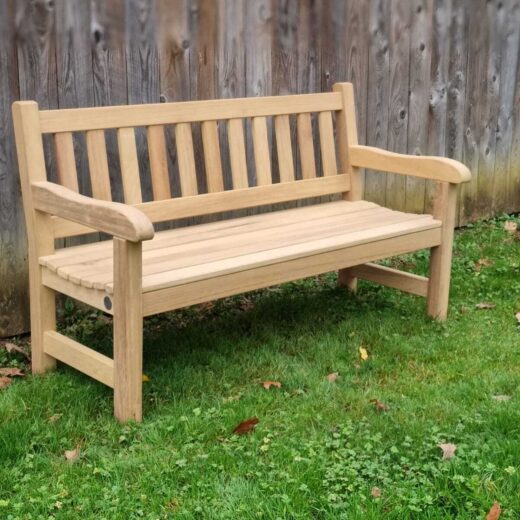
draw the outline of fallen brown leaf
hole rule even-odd
[[[150,381],[150,377],[145,374],[142,374],[142,382],[148,382]]]
[[[501,507],[500,505],[496,500],[491,507],[486,517],[486,520],[497,520],[500,518],[501,512]]]
[[[457,447],[455,444],[451,443],[442,443],[437,446],[442,450],[443,454],[442,460],[449,460],[453,458],[455,454]]]
[[[371,493],[372,497],[376,498],[380,498],[381,496],[381,492],[380,488],[375,486],[375,487],[372,488]]]
[[[30,355],[23,349],[19,346],[15,344],[8,342],[7,342],[3,344],[3,346],[8,353],[13,354],[11,353],[16,353],[20,354],[25,357],[26,360],[30,362],[31,360]]]
[[[389,407],[378,399],[371,399],[369,402],[373,404],[376,409],[381,412],[385,412],[389,410]]]
[[[488,302],[482,302],[477,304],[476,303],[475,307],[480,310],[488,309],[492,309],[496,307],[496,305]]]
[[[18,368],[14,367],[8,367],[4,368],[0,368],[0,376],[15,377],[23,377],[24,373]]]
[[[506,221],[504,224],[504,228],[507,232],[511,233],[515,233],[517,231],[517,227],[518,227],[517,223],[513,221]]]
[[[79,458],[80,454],[80,449],[78,445],[77,447],[71,450],[67,450],[64,452],[64,456],[66,460],[68,463],[72,463],[76,462]]]
[[[339,376],[339,374],[338,372],[334,372],[327,375],[326,378],[329,382],[335,382]]]
[[[267,390],[268,390],[272,387],[271,386],[278,388],[281,388],[282,384],[280,382],[276,381],[265,381],[261,383],[263,387]]]
[[[250,433],[255,427],[259,422],[259,419],[256,417],[254,417],[244,421],[234,428],[233,433],[237,434],[238,435],[244,435]]]
[[[494,395],[493,394],[492,399],[499,402],[503,402],[511,400],[511,396],[509,395]]]
[[[11,383],[12,381],[13,380],[8,377],[0,376],[0,389],[1,389],[8,387]]]
[[[487,258],[481,258],[475,262],[475,266],[474,269],[476,272],[480,272],[481,268],[484,267],[488,267],[493,265],[493,261]]]

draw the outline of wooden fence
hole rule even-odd
[[[58,0],[0,0],[0,336],[19,333],[28,330],[28,306],[25,235],[9,105],[16,99],[35,99],[45,108],[85,106],[325,91],[337,80],[351,80],[356,88],[360,141],[400,152],[447,155],[463,161],[471,168],[475,179],[461,190],[459,224],[500,212],[520,210],[520,99],[519,76],[520,0]],[[432,187],[424,181],[366,171],[365,197],[398,208],[419,212],[429,208]],[[85,154],[78,150],[79,172],[86,166]]]

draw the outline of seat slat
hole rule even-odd
[[[311,114],[309,113],[298,114],[297,121],[298,145],[300,157],[300,162],[303,179],[310,179],[316,177],[316,170],[314,146],[311,118]]]
[[[321,154],[322,162],[323,176],[336,175],[338,172],[336,160],[336,156],[333,125],[331,112],[320,112],[318,116]]]
[[[245,147],[243,123],[243,119],[230,119],[227,124],[228,134],[228,143],[229,147],[231,168],[233,184],[233,189],[243,189],[248,188],[248,173]]]
[[[78,179],[75,158],[73,139],[73,136],[71,132],[62,132],[54,135],[54,140],[58,178],[61,185],[76,192],[79,192]]]
[[[282,236],[290,235],[291,240],[295,238],[293,231],[300,231],[300,235],[306,236],[319,227],[322,233],[335,233],[338,223],[351,229],[351,215],[356,215],[356,225],[374,220],[381,210],[375,205],[368,203],[349,206],[331,204],[326,211],[316,211],[300,212],[292,211],[278,215],[278,219],[267,218],[270,214],[262,214],[266,218],[254,220],[250,223],[248,218],[240,223],[219,227],[215,225],[197,226],[196,233],[187,234],[178,229],[160,233],[151,241],[143,244],[148,263],[153,263],[171,253],[176,255],[177,261],[199,250],[204,255],[208,254],[208,248],[226,243],[226,254],[228,245],[231,250],[237,242],[243,246],[246,242],[251,246],[263,247],[273,243],[277,244],[282,240]],[[41,264],[47,266],[52,270],[64,274],[72,268],[76,274],[95,274],[99,270],[111,277],[112,250],[109,243],[101,248],[79,248],[75,251],[60,252],[57,256],[45,257],[41,258]],[[257,243],[259,238],[263,239],[262,246]],[[78,269],[73,268],[78,264],[82,264]],[[254,238],[249,237],[254,234]]]
[[[262,186],[272,184],[271,163],[270,159],[268,135],[267,130],[267,122],[265,117],[254,117],[252,120],[252,131],[254,154],[255,161],[256,181],[257,186]]]
[[[292,150],[290,126],[289,115],[281,115],[274,118],[275,124],[276,141],[279,172],[280,176],[280,182],[288,182],[293,181],[295,177],[294,170],[294,166]]]
[[[191,130],[191,125],[187,123],[176,124],[175,130],[175,134],[181,190],[182,197],[198,195],[198,187],[197,183],[193,141]]]
[[[134,128],[119,128],[117,132],[119,156],[123,188],[124,200],[126,204],[137,204],[142,202],[142,196],[138,160]]]
[[[171,190],[168,169],[166,148],[166,144],[163,125],[152,125],[147,128],[147,137],[153,195],[154,200],[162,200],[171,198]]]
[[[393,211],[363,201],[355,202],[337,202],[261,215],[206,224],[185,229],[177,229],[158,233],[153,240],[144,244],[143,255],[143,278],[145,290],[158,287],[155,282],[162,280],[159,285],[163,288],[166,281],[164,277],[169,277],[169,286],[223,273],[229,270],[245,269],[271,262],[283,261],[289,257],[313,254],[336,247],[343,247],[427,229],[439,228],[440,223],[428,215],[416,215]],[[42,258],[41,263],[63,278],[78,284],[110,292],[113,274],[110,244],[93,244],[60,251],[51,256]]]
[[[341,215],[308,222],[304,225],[300,222],[278,226],[274,234],[271,229],[263,229],[217,238],[209,238],[179,245],[171,245],[149,251],[144,254],[143,277],[162,272],[188,268],[195,265],[206,264],[229,258],[280,248],[329,237],[368,230],[382,226],[378,223],[384,215],[386,225],[414,220],[427,220],[431,222],[431,218],[400,213],[390,214],[382,208],[356,213],[355,220]],[[104,290],[106,284],[112,282],[112,256],[82,267],[83,265],[67,267],[58,269],[58,273],[79,285]]]
[[[224,187],[222,170],[222,166],[219,141],[218,126],[217,121],[204,121],[201,126],[205,166],[208,192],[211,193],[224,191]]]
[[[93,197],[97,199],[110,201],[112,198],[106,147],[105,135],[104,130],[91,130],[86,133],[86,143]]]
[[[377,207],[374,203],[363,201],[357,201],[353,203],[346,203],[342,200],[320,205],[319,210],[315,205],[259,214],[196,225],[196,234],[191,226],[157,233],[153,240],[144,242],[142,251],[149,251],[174,244],[187,243],[208,238],[216,238],[240,232],[253,231],[269,227],[273,228],[282,223],[286,223],[312,221],[336,215],[358,212]],[[112,256],[112,243],[104,241],[93,244],[74,246],[59,251],[58,255],[52,255],[48,257],[41,257],[40,263],[51,269],[82,262],[88,262],[102,258],[108,258]]]
[[[104,128],[136,127],[141,126],[198,122],[204,121],[298,113],[305,112],[336,111],[342,109],[342,98],[339,92],[250,98],[225,99],[154,104],[55,110],[46,110],[39,112],[42,133],[50,133],[70,131],[81,131]]]

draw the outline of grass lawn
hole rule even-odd
[[[426,318],[424,300],[364,282],[356,296],[335,288],[335,274],[331,274],[146,320],[144,370],[150,380],[144,384],[145,422],[121,426],[113,420],[111,390],[64,366],[45,377],[24,377],[0,391],[0,519],[160,519],[164,518],[197,519],[483,519],[495,500],[502,505],[501,519],[520,519],[520,330],[514,314],[520,310],[520,239],[504,229],[504,218],[474,225],[457,234],[450,316],[444,325]],[[62,328],[80,340],[110,354],[111,325],[101,315],[77,312],[69,302],[63,309]],[[394,260],[393,264],[424,274],[428,259],[426,252]],[[253,432],[241,436],[231,433],[238,424],[254,416],[260,420]],[[0,366],[23,366],[23,358],[0,349]],[[443,460],[439,443],[454,443],[457,447],[454,458]],[[64,451],[80,448],[80,457],[72,464],[65,460]],[[281,381],[281,388],[263,389],[261,381]],[[497,307],[479,310],[475,304],[489,302]],[[359,348],[366,348],[369,358],[362,361]],[[327,375],[337,372],[337,379],[329,382]]]

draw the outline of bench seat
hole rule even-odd
[[[158,232],[152,240],[143,243],[143,292],[149,292],[203,280],[319,254],[427,231],[423,248],[439,244],[441,222],[428,215],[418,215],[394,211],[366,201],[338,201],[328,203],[238,218]],[[66,280],[85,287],[113,293],[113,260],[112,241],[60,249],[53,255],[40,257],[40,264]],[[418,248],[414,238],[410,238],[409,251]]]

